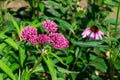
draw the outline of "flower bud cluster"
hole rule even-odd
[[[57,31],[58,27],[56,23],[50,20],[45,20],[47,21],[44,21],[42,25],[43,27],[44,29],[45,27],[46,32],[50,34],[39,34],[37,33],[37,29],[33,27],[29,26],[27,26],[22,30],[21,35],[21,36],[24,41],[25,42],[29,42],[34,45],[41,44],[45,44],[47,42],[51,44],[55,49],[59,49],[60,50],[64,48],[68,48],[69,46],[69,41],[64,37],[65,36],[60,33],[55,32]]]

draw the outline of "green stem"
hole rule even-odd
[[[41,54],[37,61],[35,63],[32,69],[29,70],[30,74],[31,73],[35,70],[38,65],[42,60],[42,54]]]
[[[114,80],[114,76],[113,78],[114,74],[114,69],[112,57],[112,53],[111,52],[110,59],[110,79],[113,80]]]
[[[72,15],[71,22],[72,23],[74,23],[76,14],[71,10]],[[75,5],[76,3],[75,8],[76,10],[77,8],[77,6],[78,0],[75,0]],[[70,30],[69,34],[69,38],[71,36],[72,32]],[[74,30],[75,25],[72,24],[73,30]]]
[[[83,49],[83,46],[77,56],[77,58],[76,58],[74,63],[73,64],[72,71],[74,69],[75,65],[77,62],[79,58],[79,56]]]
[[[114,63],[116,61],[118,56],[120,52],[120,49],[117,50],[117,51],[114,58]],[[120,46],[119,44],[118,48],[120,47]]]
[[[114,52],[113,54],[112,50],[110,50],[111,54],[110,55],[110,67],[109,65],[110,70],[109,75],[110,73],[110,79],[113,80],[114,80],[114,76],[113,78],[114,74]],[[119,2],[117,9],[116,19],[115,30],[116,36],[117,34],[117,32],[118,20],[120,7],[120,3]],[[112,46],[111,43],[110,46]]]
[[[19,69],[19,75],[18,80],[21,80],[21,69]]]
[[[41,1],[42,0],[38,0],[37,3],[37,16],[39,20],[39,11],[40,13],[39,8],[39,4]]]
[[[116,21],[115,30],[117,35],[117,30],[118,22],[119,12],[120,8],[120,4],[119,2],[117,9]]]
[[[71,21],[73,24],[74,20],[75,15],[73,11],[72,13],[72,19]],[[69,38],[71,36],[72,32],[70,30],[69,33]],[[72,24],[73,29],[74,29],[74,25]]]

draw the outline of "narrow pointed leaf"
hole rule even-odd
[[[56,71],[54,67],[54,64],[53,64],[51,59],[47,56],[45,56],[47,57],[43,56],[43,59],[47,65],[48,68],[50,72],[52,79],[53,80],[57,80],[57,75]]]
[[[100,58],[97,58],[95,59],[91,61],[90,61],[89,65],[95,66],[94,67],[102,72],[106,72],[107,68],[107,65],[106,65],[104,60]]]
[[[57,18],[56,19],[59,23],[60,26],[58,26],[67,30],[70,30],[73,34],[74,32],[72,25],[65,21]]]
[[[12,80],[16,80],[16,79],[10,68],[5,64],[4,63],[1,59],[0,61],[0,69],[4,71]]]
[[[53,55],[56,59],[62,63],[62,64],[68,66],[63,62],[62,58],[61,58],[55,54],[53,53],[50,54]]]
[[[70,71],[69,70],[59,67],[60,66],[56,66],[57,70],[62,73],[68,73],[66,74],[73,73],[78,73],[80,72]]]
[[[18,46],[11,38],[7,38],[6,40],[5,38],[5,42],[9,44],[11,46],[16,50],[18,50]]]
[[[20,63],[23,68],[23,64],[24,62],[26,57],[25,53],[25,49],[24,49],[21,47],[19,47],[19,51]]]
[[[45,8],[43,3],[41,1],[39,4],[39,7],[42,13],[44,12],[44,8]]]
[[[20,30],[19,26],[11,14],[10,17],[13,24],[17,31],[17,33],[20,39]]]
[[[106,45],[102,45],[102,43],[100,42],[75,42],[75,44],[80,46],[83,47],[109,47]]]

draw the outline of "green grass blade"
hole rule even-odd
[[[11,14],[10,17],[13,24],[17,31],[17,33],[20,39],[20,30],[19,26]]]
[[[16,50],[18,50],[18,46],[11,38],[7,38],[6,40],[5,38],[5,42],[9,44],[11,46]]]
[[[10,68],[5,64],[4,63],[1,59],[0,61],[0,69],[4,71],[12,80],[16,80],[16,79]]]
[[[25,49],[24,49],[21,47],[19,47],[19,51],[20,63],[23,68],[23,64],[24,62],[26,57],[25,53]]]
[[[63,62],[62,58],[61,58],[55,54],[53,53],[49,53],[53,56],[64,65],[68,66]]]
[[[54,65],[51,59],[47,56],[45,56],[47,57],[43,56],[43,59],[47,65],[48,68],[50,72],[52,79],[53,80],[57,80],[57,75],[56,71],[54,67]]]
[[[74,30],[71,24],[70,24],[66,21],[56,18],[56,19],[58,22],[60,26],[58,26],[64,29],[69,30],[74,34]]]

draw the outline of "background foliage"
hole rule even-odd
[[[120,0],[0,0],[0,80],[56,80],[119,80],[120,76],[120,31],[119,33],[120,25],[120,16],[119,18]],[[58,32],[63,34],[69,41],[69,48],[67,49],[57,50],[50,46],[45,45],[41,45],[41,48],[44,49],[47,54],[43,55],[42,54],[37,47],[34,46],[29,43],[25,43],[21,38],[21,31],[26,25],[32,26],[38,29],[38,33],[45,33],[45,29],[41,28],[43,20],[44,21],[48,19],[52,20],[58,24],[59,28]],[[81,35],[85,28],[92,26],[93,25],[97,25],[104,34],[103,39],[101,40],[90,40],[87,38],[83,39]]]

